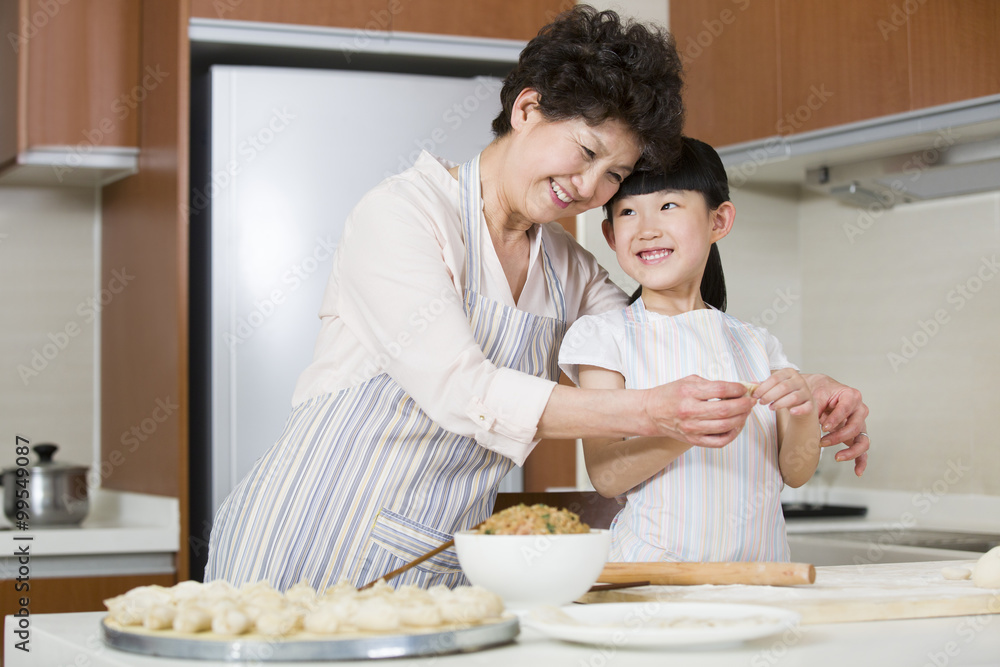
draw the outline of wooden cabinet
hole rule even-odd
[[[5,166],[62,154],[65,168],[87,168],[95,155],[106,149],[137,147],[139,109],[149,89],[162,81],[162,73],[155,70],[140,73],[138,31],[140,0],[8,0],[0,11],[6,43],[0,60],[1,109],[0,165]]]
[[[270,22],[359,29],[367,32],[382,31],[398,31],[528,40],[536,34],[539,28],[549,22],[561,11],[571,8],[575,3],[569,0],[478,0],[471,2],[464,0],[320,0],[275,2],[271,0],[191,0],[191,16],[201,18]]]
[[[696,2],[682,0],[670,4],[670,21],[685,68],[684,96],[686,105],[685,134],[718,145],[727,145],[753,137],[776,135],[779,103],[776,0],[757,0],[738,4],[730,0],[711,0]]]
[[[906,30],[890,33],[883,37],[878,27],[880,19],[890,16],[896,0],[844,0],[837,2],[822,0],[778,0],[779,41],[780,99],[778,134],[793,134],[910,110]]]
[[[912,108],[920,108],[1000,93],[1000,4],[992,0],[927,0],[908,18],[911,60],[911,92]]]
[[[1000,5],[988,0],[843,0],[837,3],[826,0],[678,0],[670,5],[671,27],[687,65],[686,82],[687,133],[719,146],[772,136],[800,133],[972,98],[1000,93]]]

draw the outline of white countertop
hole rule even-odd
[[[838,530],[901,530],[905,528],[917,528],[931,530],[962,531],[1000,534],[1000,496],[948,493],[946,489],[929,489],[919,492],[872,490],[835,487],[817,499],[831,505],[863,506],[869,508],[865,517],[849,517],[785,520],[789,534]],[[791,502],[799,498],[795,495],[782,492],[782,502]]]
[[[577,645],[547,639],[525,628],[513,644],[473,653],[412,659],[399,659],[383,663],[388,667],[403,665],[501,667],[534,665],[587,667],[688,665],[698,667],[729,667],[735,665],[794,667],[892,666],[955,665],[997,665],[1000,660],[1000,633],[993,615],[812,625],[803,625],[785,633],[744,643],[713,648],[639,650],[620,646],[604,647]],[[86,665],[90,667],[179,667],[183,666],[223,667],[234,663],[174,659],[125,653],[102,645],[98,626],[104,612],[35,615],[30,618],[30,654],[16,649],[12,623],[18,619],[8,615],[5,630],[5,664],[9,667],[48,665]],[[315,663],[274,663],[261,663],[289,667]],[[325,664],[378,664],[370,661]]]
[[[0,535],[0,579],[13,578],[12,572],[16,572],[16,554],[20,546],[29,545],[32,562],[32,576],[65,576],[72,574],[79,576],[102,574],[100,567],[121,574],[163,571],[180,547],[180,524],[179,503],[176,498],[98,489],[93,493],[89,515],[79,526],[30,528],[26,530],[9,529],[10,524],[4,521]],[[108,560],[114,554],[119,561]]]

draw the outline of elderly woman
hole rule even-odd
[[[753,406],[742,384],[691,377],[649,390],[587,390],[557,385],[557,353],[565,328],[579,316],[623,307],[627,300],[594,259],[552,220],[602,206],[640,161],[672,159],[678,147],[682,121],[680,62],[671,38],[661,31],[622,22],[616,14],[580,6],[559,17],[527,45],[501,90],[502,111],[493,124],[495,141],[461,167],[423,153],[412,168],[379,184],[362,198],[348,218],[321,310],[322,326],[313,361],[299,379],[285,431],[220,508],[212,534],[206,579],[222,578],[237,584],[265,579],[282,590],[303,579],[319,589],[345,578],[358,585],[391,571],[489,516],[500,479],[543,438],[661,435],[703,446],[720,446],[736,438]],[[821,375],[809,379],[831,433],[831,442],[855,442],[867,413],[858,393]],[[454,552],[448,550],[399,577],[396,582],[453,585],[464,581]],[[839,454],[864,466],[866,438]]]

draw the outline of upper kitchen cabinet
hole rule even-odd
[[[778,134],[793,134],[910,110],[907,33],[905,23],[902,30],[886,33],[882,22],[890,19],[898,0],[778,0],[780,95],[781,100]]]
[[[281,3],[269,0],[191,0],[191,16],[197,18],[268,22],[359,29],[367,31],[397,31],[527,40],[534,36],[540,27],[553,19],[560,11],[571,8],[575,3],[565,0],[480,0],[474,2],[459,0],[285,0]]]
[[[685,69],[684,95],[686,106],[685,133],[714,145],[728,145],[753,137],[776,135],[779,103],[776,0],[744,0],[738,3],[731,0],[708,0],[701,2],[682,0],[670,3],[671,25]]]
[[[910,34],[912,102],[913,108],[921,108],[1000,93],[1000,4],[992,0],[928,0],[917,7],[908,18]]]
[[[157,71],[139,72],[139,32],[140,0],[5,0],[0,8],[0,28],[7,43],[0,53],[0,183],[18,184],[104,185],[136,171],[138,147],[138,107],[150,87],[158,85]]]
[[[827,0],[677,0],[670,5],[671,28],[687,66],[686,81],[687,133],[721,146],[781,135],[790,135],[1000,93],[1000,4],[987,0],[845,0],[833,3]]]

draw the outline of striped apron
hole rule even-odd
[[[394,380],[383,373],[347,390],[312,398],[296,406],[276,444],[257,463],[219,508],[213,528],[205,580],[223,579],[237,585],[265,579],[281,591],[303,580],[320,590],[346,578],[356,586],[376,578],[451,539],[453,532],[471,527],[490,515],[500,480],[513,466],[512,460],[478,445],[474,439],[445,430],[435,424]],[[486,228],[480,191],[479,156],[460,167],[461,211],[468,255],[463,304],[476,340],[491,363],[555,381],[558,377],[557,354],[567,324],[563,290],[542,245],[538,258],[557,317],[542,317],[506,306],[481,295],[483,234]],[[449,549],[394,579],[394,585],[408,584],[454,586],[465,582],[454,549]]]
[[[776,416],[766,405],[756,405],[739,436],[723,448],[693,447],[654,476],[626,493],[626,504],[613,521],[611,560],[636,561],[788,561],[789,553],[779,495],[783,485],[778,465]],[[710,380],[759,381],[771,376],[765,340],[759,332],[733,317],[711,308],[668,317],[648,313],[640,299],[623,311],[626,328],[623,361],[627,388],[645,389],[695,374]]]

